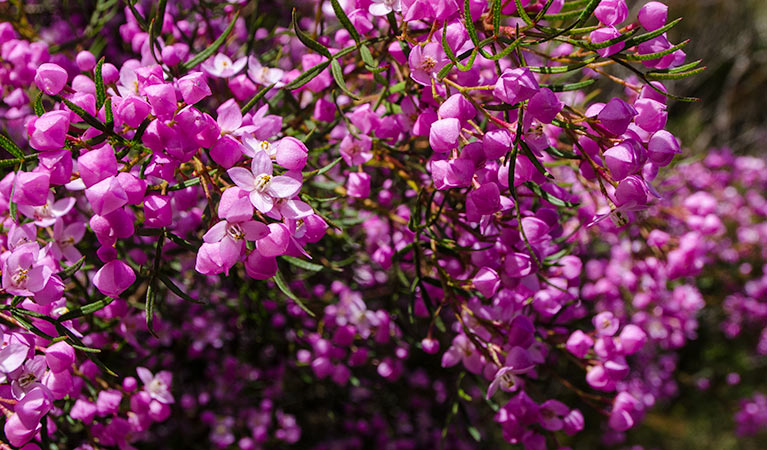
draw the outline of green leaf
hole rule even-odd
[[[166,237],[174,243],[188,250],[196,252],[199,250],[199,246],[196,246],[190,242],[172,233],[166,232]]]
[[[55,99],[64,103],[68,108],[74,112],[79,116],[87,123],[100,131],[104,132],[108,132],[106,126],[102,123],[95,117],[86,111],[81,107],[66,99],[59,96],[54,96]]]
[[[63,280],[67,279],[74,275],[82,266],[85,260],[85,255],[77,261],[72,265],[64,267],[64,268],[56,274]]]
[[[94,79],[96,90],[96,109],[98,110],[104,105],[106,98],[106,93],[104,84],[103,80],[102,71],[103,65],[105,61],[105,57],[102,57],[98,62],[95,69]]]
[[[205,302],[198,299],[193,298],[188,294],[184,292],[177,286],[175,284],[169,277],[164,274],[157,274],[157,278],[159,278],[168,289],[178,296],[184,300],[194,303],[199,304],[205,304]]]
[[[311,263],[302,259],[286,255],[281,257],[290,264],[303,269],[315,272],[323,271],[324,266],[317,264]]]
[[[292,26],[299,40],[307,47],[313,50],[331,60],[332,56],[328,48],[313,39],[308,35],[301,30],[297,22],[296,10],[293,8],[292,15]]]
[[[528,25],[533,25],[533,21],[532,20],[524,9],[522,5],[520,0],[514,0],[515,4],[516,4],[517,12],[520,18]]]
[[[331,67],[331,73],[336,83],[341,90],[347,95],[353,99],[357,100],[358,98],[355,94],[348,89],[345,83],[343,75],[343,70],[340,65],[337,59],[332,59],[330,67]]]
[[[529,181],[523,184],[530,189],[534,193],[540,197],[544,200],[556,206],[572,208],[577,207],[580,203],[574,203],[566,201],[552,195],[545,191],[538,185],[533,182]]]
[[[597,58],[596,56],[592,56],[583,61],[579,63],[569,65],[561,66],[528,66],[528,68],[531,72],[545,74],[560,74],[569,72],[577,70],[595,61]]]
[[[290,290],[280,272],[278,271],[272,279],[280,290],[284,294],[289,298],[295,302],[299,307],[312,317],[316,316],[314,312],[313,312]]]
[[[13,318],[24,328],[36,335],[45,339],[50,340],[55,339],[55,336],[51,336],[41,330],[32,323],[32,322],[22,315],[23,310],[19,309],[11,309],[10,313]]]
[[[11,139],[7,137],[3,134],[0,134],[0,147],[1,147],[13,156],[17,158],[22,162],[25,156],[24,153],[19,146],[14,143]]]
[[[234,16],[232,21],[220,36],[204,50],[196,55],[191,59],[182,64],[181,67],[185,72],[195,67],[206,60],[219,50],[219,48],[223,45],[233,29],[239,17],[240,12],[238,11]]]
[[[309,69],[304,72],[291,82],[284,86],[284,89],[290,90],[294,90],[299,88],[303,86],[317,76],[330,65],[330,61],[327,60]]]
[[[321,175],[329,171],[343,160],[343,157],[339,157],[333,161],[325,166],[315,171],[308,172],[303,174],[304,178],[309,178]]]
[[[520,140],[520,145],[522,148],[523,152],[528,158],[538,171],[546,177],[550,179],[554,178],[545,168],[538,159],[526,143],[526,141]]]
[[[685,78],[696,75],[703,72],[707,67],[704,66],[696,69],[684,72],[670,72],[666,73],[656,72],[648,72],[646,75],[648,79],[653,80],[676,80]]]
[[[621,55],[628,61],[647,61],[661,58],[670,54],[686,46],[690,41],[689,39],[663,51],[649,54],[645,54],[641,55],[637,54],[629,54]]]
[[[597,79],[589,79],[580,82],[567,84],[557,85],[545,84],[541,84],[541,87],[545,87],[549,89],[554,92],[563,92],[568,91],[579,90],[590,85],[595,83]]]
[[[683,65],[672,68],[667,69],[653,70],[648,73],[678,73],[682,72],[687,71],[696,67],[703,61],[699,59]]]
[[[114,118],[113,114],[111,97],[106,99],[104,104],[105,108],[105,126],[111,131],[114,127]]]
[[[60,316],[56,321],[62,322],[90,314],[102,309],[113,302],[116,299],[109,297],[105,297],[104,299],[93,302],[70,310],[66,313]]]
[[[146,324],[148,330],[153,336],[157,337],[156,333],[154,332],[153,325],[154,305],[155,307],[156,292],[154,288],[153,283],[150,282],[147,288],[145,303]]]
[[[359,34],[341,6],[338,2],[338,0],[331,0],[331,4],[337,18],[342,25],[347,30],[354,41],[359,44],[360,42],[360,38]]]
[[[42,103],[43,92],[41,90],[36,96],[33,105],[35,113],[38,117],[44,114],[45,112]]]
[[[166,8],[167,0],[159,0],[157,11],[155,16],[153,25],[151,28],[151,34],[155,37],[160,35],[163,25],[165,12]],[[150,45],[154,45],[154,40],[150,41]]]
[[[544,151],[557,158],[566,159],[571,159],[580,160],[581,158],[580,156],[574,153],[568,152],[560,149],[554,146],[550,146],[546,148],[545,147]]]
[[[276,84],[272,84],[263,88],[250,99],[241,109],[241,114],[245,114],[251,110]]]
[[[493,26],[493,34],[497,37],[499,34],[501,18],[501,6],[502,0],[494,0],[492,8]]]
[[[626,48],[629,48],[641,43],[648,41],[663,34],[672,28],[680,22],[681,22],[682,18],[681,17],[677,19],[654,31],[639,35],[633,37],[633,38],[626,41]]]

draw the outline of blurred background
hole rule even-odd
[[[679,135],[688,149],[699,152],[711,147],[729,146],[738,154],[746,153],[760,155],[767,153],[764,142],[767,138],[767,0],[668,0],[670,18],[683,17],[683,21],[669,32],[669,39],[676,42],[689,37],[693,41],[685,48],[689,61],[701,58],[708,69],[702,74],[670,84],[672,92],[698,97],[702,101],[692,104],[674,102],[670,112],[671,130]],[[635,8],[641,7],[644,2],[635,2]]]

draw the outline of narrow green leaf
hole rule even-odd
[[[62,322],[83,316],[91,314],[102,309],[112,303],[116,299],[109,297],[104,297],[106,298],[78,307],[70,310],[66,313],[60,316],[56,321]]]
[[[304,72],[291,82],[284,86],[284,89],[290,90],[294,90],[299,88],[303,86],[320,74],[324,70],[330,65],[330,61],[328,60],[309,69]]]
[[[151,29],[151,34],[155,37],[160,35],[162,28],[164,20],[165,12],[166,8],[167,0],[159,0],[157,11],[154,19],[154,23]],[[151,41],[151,45],[154,45],[154,41]]]
[[[170,232],[166,232],[166,237],[174,243],[188,250],[196,252],[199,250],[199,246],[196,246],[190,242]]]
[[[543,190],[540,186],[533,182],[529,181],[523,184],[530,189],[534,193],[540,197],[544,200],[556,206],[572,208],[576,207],[580,204],[566,201],[554,196]]]
[[[332,56],[328,48],[313,39],[308,35],[301,30],[297,22],[296,10],[293,8],[292,15],[292,26],[299,40],[307,47],[313,50],[323,56],[330,59]]]
[[[104,105],[106,98],[106,93],[104,84],[103,80],[102,71],[103,65],[105,61],[105,57],[102,57],[98,62],[96,66],[94,75],[94,79],[96,90],[96,109],[98,110]]]
[[[220,36],[209,46],[207,48],[196,55],[191,59],[182,64],[181,67],[185,72],[195,67],[206,60],[218,51],[218,50],[225,42],[228,37],[231,33],[239,17],[240,12],[238,11],[234,16],[232,21]]]
[[[268,85],[263,88],[250,99],[241,109],[241,114],[245,114],[251,110],[275,85],[275,84]]]
[[[345,83],[344,78],[343,70],[339,63],[337,59],[332,59],[330,67],[331,67],[331,73],[336,83],[341,90],[347,95],[353,99],[357,100],[358,98],[355,94],[348,89]]]
[[[696,75],[703,72],[706,68],[705,66],[696,69],[685,72],[662,73],[656,72],[649,72],[646,74],[648,79],[655,80],[676,80],[685,78]]]
[[[520,145],[522,148],[523,152],[528,158],[531,162],[541,174],[550,179],[555,178],[545,168],[538,159],[526,143],[526,141],[520,140]]]
[[[13,156],[19,159],[19,160],[23,160],[25,156],[24,153],[19,146],[14,143],[11,139],[7,137],[3,134],[0,134],[0,147],[1,147]]]
[[[56,274],[63,280],[67,279],[74,275],[82,266],[85,260],[85,255],[77,261],[72,265],[64,267],[64,268]]]
[[[667,69],[653,70],[648,73],[675,73],[684,72],[692,69],[698,66],[701,62],[703,61],[699,59],[683,65],[672,68]]]
[[[55,339],[55,336],[51,336],[41,330],[37,327],[29,320],[20,313],[25,310],[17,309],[11,309],[10,313],[13,318],[24,328],[36,335],[45,339],[50,340]]]
[[[35,113],[38,117],[44,114],[45,112],[42,103],[43,92],[41,90],[36,96],[33,105]]]
[[[205,302],[198,299],[192,297],[177,286],[175,284],[169,277],[164,274],[157,274],[157,278],[159,278],[168,289],[181,298],[186,301],[198,304],[205,304]]]
[[[688,39],[670,48],[663,51],[649,54],[629,54],[621,55],[628,61],[647,61],[661,58],[670,54],[686,46],[691,40]]]
[[[524,9],[522,5],[520,0],[514,0],[517,10],[517,12],[520,18],[528,25],[533,25],[533,21],[532,20]]]
[[[554,92],[563,92],[568,91],[579,90],[590,85],[595,83],[597,79],[589,79],[580,82],[567,84],[557,85],[545,84],[541,84],[541,87],[545,87],[549,89]]]
[[[360,42],[360,38],[359,34],[341,6],[337,0],[331,0],[331,4],[337,18],[342,25],[347,30],[354,41],[359,44]]]
[[[68,108],[74,112],[79,116],[87,123],[102,132],[107,132],[106,126],[102,123],[95,117],[86,111],[81,107],[66,99],[59,96],[54,96],[55,99],[64,103]]]
[[[329,171],[343,160],[343,157],[339,157],[333,161],[325,166],[315,171],[308,172],[303,175],[305,179],[321,175]]]
[[[528,68],[531,72],[545,74],[560,74],[569,72],[577,70],[595,61],[597,58],[596,56],[592,56],[583,61],[579,63],[569,65],[561,66],[528,66]]]
[[[318,272],[323,270],[324,266],[317,264],[311,263],[302,259],[286,255],[281,257],[292,265],[293,265],[302,269],[309,270],[309,271]]]
[[[632,38],[626,41],[626,47],[629,48],[641,43],[648,41],[665,33],[676,25],[683,19],[681,17],[677,19],[654,31],[639,35],[635,36]]]
[[[278,271],[272,279],[280,290],[289,298],[295,302],[299,307],[312,317],[315,317],[315,313],[313,312],[290,290],[280,272]]]
[[[146,294],[145,305],[146,323],[148,331],[154,336],[157,337],[156,333],[154,332],[153,325],[153,319],[156,293],[154,288],[153,283],[149,283]]]
[[[106,98],[104,106],[105,106],[105,125],[109,130],[113,130],[114,126],[114,119],[112,107],[112,103],[111,98]]]
[[[501,18],[502,13],[501,12],[502,0],[494,0],[492,9],[493,25],[493,35],[498,36],[499,34]]]

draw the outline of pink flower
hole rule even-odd
[[[119,297],[120,294],[135,282],[136,276],[132,269],[124,262],[120,260],[113,260],[106,263],[95,275],[93,279],[94,284],[102,294],[114,298]]]
[[[521,68],[507,69],[500,76],[495,85],[493,92],[494,96],[505,103],[512,105],[532,98],[539,91],[539,86],[534,76],[526,66]]]
[[[210,58],[201,64],[202,68],[210,75],[214,77],[224,78],[228,78],[233,76],[240,72],[245,66],[247,62],[247,58],[243,57],[233,62],[228,56],[222,53],[218,53],[211,62]]]
[[[2,272],[2,285],[5,290],[12,295],[27,296],[31,296],[44,288],[53,272],[48,266],[40,263],[41,254],[39,245],[35,242],[31,242],[17,247],[11,254],[5,262]]]
[[[35,83],[39,89],[49,95],[56,95],[63,89],[67,82],[68,76],[66,70],[56,64],[50,63],[45,63],[38,66],[35,76]]]
[[[264,237],[269,233],[266,224],[252,220],[236,221],[222,220],[212,227],[203,237],[204,242],[213,244],[219,243],[219,253],[222,268],[227,271],[238,261],[245,247],[245,241],[255,241]],[[242,200],[248,201],[247,197]]]
[[[597,29],[591,32],[589,36],[593,44],[596,44],[608,41],[617,38],[622,34],[613,26],[608,26],[606,27]],[[606,58],[620,52],[625,46],[625,42],[619,42],[605,48],[601,48],[596,50],[599,55]]]
[[[448,62],[447,58],[442,49],[440,44],[433,42],[423,46],[417,45],[411,50],[408,62],[411,70],[410,75],[413,80],[422,85],[429,86],[436,75]]]
[[[301,187],[301,182],[286,176],[273,176],[273,167],[272,162],[266,152],[258,152],[253,158],[250,171],[240,167],[231,168],[227,172],[237,186],[249,193],[250,201],[257,210],[263,213],[267,213],[273,208],[275,199],[289,198],[297,194]]]
[[[189,105],[195,104],[204,98],[211,95],[211,91],[208,85],[205,77],[202,72],[193,72],[177,80],[177,86],[185,103]]]
[[[139,377],[144,384],[144,391],[148,393],[152,399],[164,404],[170,404],[174,403],[174,399],[169,389],[172,381],[172,374],[168,371],[161,371],[154,375],[147,369],[143,367],[137,367],[136,371]]]
[[[371,160],[373,156],[371,151],[372,141],[369,137],[362,135],[357,139],[350,134],[345,136],[339,145],[339,150],[345,162],[350,166],[363,164]]]

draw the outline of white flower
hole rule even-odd
[[[228,56],[222,53],[218,53],[212,61],[209,59],[202,63],[202,68],[211,76],[223,78],[228,78],[237,74],[245,67],[247,60],[245,57],[240,58],[233,62]]]
[[[401,0],[371,0],[374,2],[369,7],[369,11],[371,15],[378,16],[384,16],[388,14],[393,11],[396,12],[401,12]]]

